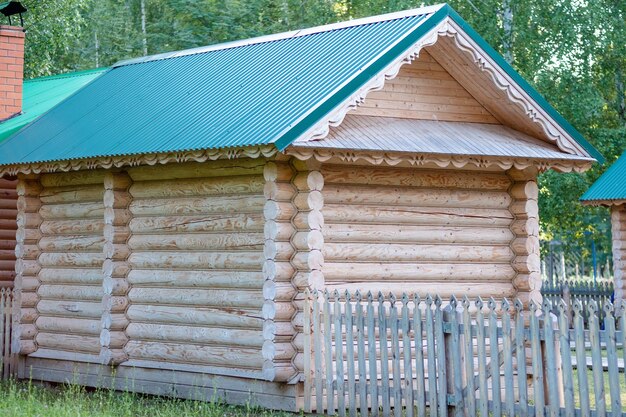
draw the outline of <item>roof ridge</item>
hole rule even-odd
[[[155,61],[168,59],[204,53],[212,51],[223,50],[300,37],[320,33],[326,32],[374,23],[377,23],[436,12],[440,9],[447,6],[447,3],[439,3],[439,4],[406,10],[350,20],[323,25],[255,37],[182,50],[169,52],[143,57],[135,58],[119,61],[112,65],[112,68]]]
[[[100,67],[98,68],[94,68],[90,69],[64,73],[38,77],[24,80],[24,83],[31,83],[47,81],[55,79],[73,78],[91,74],[98,72],[108,71],[109,67]]]

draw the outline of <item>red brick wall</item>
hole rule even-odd
[[[22,28],[10,26],[0,26],[0,121],[10,117],[21,112],[22,108],[23,66],[24,62],[24,33]]]

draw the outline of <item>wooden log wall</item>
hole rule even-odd
[[[17,193],[16,189],[17,181],[14,179],[0,179],[0,288],[5,287],[12,287],[15,276],[15,247],[16,243],[15,238],[17,227],[16,219],[17,215]]]
[[[129,339],[124,350],[130,360],[124,364],[131,366],[185,370],[264,379],[264,359],[262,351],[264,345],[263,294],[265,282],[262,269],[265,258],[264,216],[265,198],[264,159],[242,159],[217,161],[204,164],[189,163],[160,167],[140,167],[129,169],[128,173],[133,182],[129,189],[131,218],[129,225],[131,235],[127,243],[129,272],[126,278],[129,284],[126,334]]]
[[[36,355],[40,357],[65,358],[80,358],[87,361],[97,361],[100,350],[100,339],[103,291],[102,270],[104,258],[104,202],[104,170],[72,173],[45,174],[40,176],[41,190],[39,195],[41,224],[32,233],[41,235],[38,242],[39,256],[33,258],[39,270],[37,277],[37,303],[32,305],[37,316],[35,323],[37,334],[35,338],[37,349]],[[34,219],[32,226],[37,226]]]
[[[324,278],[323,274],[324,260],[323,250],[324,246],[324,239],[323,235],[324,221],[322,212],[324,203],[323,189],[324,181],[319,165],[312,161],[293,161],[294,166],[298,171],[292,182],[298,191],[292,202],[298,212],[293,219],[293,224],[296,232],[291,240],[296,252],[290,261],[295,271],[292,281],[293,286],[297,292],[293,300],[294,306],[296,311],[292,319],[292,326],[295,333],[294,344],[296,352],[293,362],[296,369],[301,373],[304,369],[304,313],[303,309],[304,301],[304,292],[307,288],[312,289],[321,289],[324,285]]]
[[[512,264],[516,272],[513,282],[516,292],[516,297],[522,301],[526,308],[532,299],[540,305],[542,300],[541,288],[539,226],[538,189],[536,180],[537,172],[534,168],[523,171],[512,169],[507,173],[513,182],[510,193],[512,199],[509,209],[514,218],[510,228],[515,237],[511,244],[515,257]]]
[[[624,303],[626,300],[626,205],[616,205],[611,207],[612,237],[613,262],[614,268],[614,287],[616,303]]]
[[[324,180],[323,232],[324,244],[323,254],[325,287],[330,290],[370,291],[435,293],[447,298],[452,294],[475,296],[513,297],[516,292],[513,282],[517,272],[511,264],[516,255],[510,245],[515,237],[510,228],[514,217],[509,210],[512,200],[509,191],[512,181],[503,173],[359,166],[323,165],[321,170]]]
[[[486,109],[424,49],[417,58],[412,64],[403,66],[396,78],[386,81],[385,86],[382,90],[369,93],[365,101],[351,114],[360,115],[430,120],[486,123],[498,124],[499,123],[490,112]]]

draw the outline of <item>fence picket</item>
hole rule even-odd
[[[387,327],[387,310],[383,294],[379,292],[378,300],[379,304],[378,306],[379,314],[379,329],[381,365],[381,393],[383,417],[390,417],[390,403],[389,374]]]
[[[622,340],[621,339],[622,346],[623,362],[625,367],[624,372],[624,379],[626,385],[626,301],[622,300],[619,304],[619,315],[617,312],[615,316],[620,316]]]
[[[516,351],[518,380],[518,388],[520,408],[519,413],[520,417],[528,417],[528,397],[527,380],[526,357],[525,318],[523,303],[518,298],[514,305],[516,313],[516,338]]]
[[[338,290],[335,290],[334,295],[334,324],[335,338],[334,342],[335,346],[335,362],[336,374],[337,410],[340,417],[345,417],[345,410],[346,412],[344,385],[343,348],[343,334],[344,336],[342,325],[343,321],[343,317],[341,309],[341,304]]]
[[[427,358],[428,386],[428,400],[431,417],[437,417],[437,389],[436,372],[437,374],[434,331],[433,314],[432,305],[433,307],[433,300],[431,296],[427,295],[425,303],[426,304],[425,317],[426,336],[427,348]]]
[[[564,399],[565,417],[575,417],[575,412],[573,382],[572,357],[570,345],[569,316],[567,305],[562,299],[558,306],[559,338],[562,366],[562,370],[564,389]]]
[[[391,322],[390,331],[392,350],[392,361],[393,383],[393,395],[394,403],[393,401],[394,417],[402,417],[402,395],[401,372],[400,368],[401,364],[398,327],[398,318],[395,295],[390,294],[390,320]]]
[[[7,368],[8,357],[4,349],[7,344],[4,337],[5,335],[5,322],[4,318],[8,312],[6,306],[9,294],[8,290],[1,288],[0,291],[0,379],[6,379],[7,377],[6,366]]]
[[[452,296],[449,303],[448,310],[449,316],[448,321],[450,325],[451,332],[448,337],[448,341],[446,345],[447,350],[446,355],[450,369],[453,374],[453,381],[447,385],[452,388],[452,394],[454,401],[453,405],[454,409],[454,417],[461,417],[463,414],[463,398],[462,393],[463,389],[462,374],[463,367],[462,367],[460,343],[459,318],[457,310],[457,301],[456,297]]]
[[[306,289],[305,294],[304,321],[303,325],[304,337],[304,352],[305,356],[304,367],[304,392],[307,393],[311,392],[311,314],[311,295],[308,289]],[[309,395],[305,395],[304,402],[304,408],[307,412],[311,412],[311,398]]]
[[[402,295],[401,326],[403,337],[403,350],[402,350],[404,362],[404,389],[405,397],[406,417],[413,417],[414,413],[413,390],[413,378],[412,367],[410,330],[409,313],[409,309],[408,305],[409,299],[408,294],[404,293]]]
[[[465,417],[469,417],[474,416],[476,412],[476,391],[474,381],[474,362],[473,364],[474,352],[473,348],[474,342],[472,328],[472,322],[469,309],[470,307],[470,302],[467,296],[464,296],[462,303],[463,308],[462,319],[464,328],[463,329],[465,366],[465,382],[466,386],[463,392]]]
[[[374,417],[378,417],[379,413],[378,390],[378,373],[376,353],[376,329],[373,302],[373,296],[371,292],[368,292],[367,297],[368,337],[369,366],[370,378],[370,390],[371,412]]]
[[[357,336],[357,355],[359,379],[359,394],[361,417],[367,417],[368,412],[367,391],[366,357],[365,350],[365,321],[363,315],[362,296],[359,290],[357,290],[355,295],[356,301],[355,308],[356,314]]]
[[[576,300],[573,307],[574,313],[575,344],[576,348],[577,372],[579,388],[579,398],[581,409],[581,417],[591,417],[590,405],[589,388],[588,383],[586,361],[584,324],[583,309],[582,303],[578,300]]]
[[[543,370],[543,359],[541,353],[541,343],[538,313],[539,306],[533,301],[530,302],[530,323],[531,343],[533,378],[533,392],[535,411],[535,417],[543,417],[545,414],[545,404]]]
[[[590,300],[587,306],[587,308],[589,315],[589,332],[592,355],[592,369],[594,384],[594,393],[597,415],[602,416],[606,416],[606,402],[604,386],[603,369],[599,331],[598,309],[595,300]]]
[[[544,300],[543,309],[544,314],[543,319],[543,326],[545,339],[544,343],[545,349],[545,369],[548,397],[548,406],[550,417],[559,417],[560,409],[560,404],[558,392],[558,373],[556,359],[554,333],[553,323],[551,313],[551,304],[548,300]]]
[[[498,331],[495,300],[491,297],[488,302],[489,313],[488,313],[490,352],[490,371],[492,383],[492,407],[493,415],[502,416],[501,403],[501,389],[499,355],[499,348]]]
[[[355,365],[354,352],[354,343],[353,324],[352,301],[350,293],[346,289],[345,296],[345,312],[346,356],[348,375],[348,405],[350,417],[357,417],[356,387]]]
[[[619,381],[619,372],[616,348],[616,342],[614,310],[612,304],[606,303],[604,306],[604,325],[606,337],[605,341],[607,349],[607,361],[609,377],[609,381],[611,404],[611,413],[613,417],[620,417],[622,404],[621,403]]]
[[[480,417],[489,417],[487,382],[486,344],[485,337],[484,315],[482,310],[484,305],[482,300],[479,296],[475,304],[477,309],[476,318],[476,331],[478,366],[479,405]]]
[[[322,342],[318,336],[321,334],[320,329],[320,317],[319,298],[319,294],[316,290],[313,294],[313,327],[314,335],[313,340],[315,364],[315,382],[316,404],[316,411],[320,414],[323,410],[323,400],[324,396],[323,389],[323,381],[322,374],[323,376],[322,359]]]
[[[414,295],[413,299],[414,303],[414,314],[413,321],[415,345],[415,361],[416,365],[415,369],[416,391],[416,401],[417,417],[426,417],[425,378],[423,348],[423,330],[421,309],[420,306],[421,302],[418,295]]]
[[[502,339],[504,363],[504,379],[505,401],[504,415],[508,417],[513,417],[515,413],[514,382],[513,365],[513,352],[511,336],[511,322],[510,313],[511,307],[508,300],[505,298],[502,302],[502,308],[503,312],[502,319]]]
[[[326,377],[326,406],[327,414],[331,415],[335,415],[334,400],[334,396],[335,396],[333,384],[333,362],[332,358],[333,354],[332,345],[331,320],[329,293],[325,290],[324,295],[324,330]]]
[[[437,295],[435,298],[435,334],[437,353],[436,358],[432,359],[437,361],[437,372],[436,374],[438,395],[437,396],[439,407],[439,417],[447,417],[447,376],[446,361],[447,357],[444,340],[443,323],[442,299]]]

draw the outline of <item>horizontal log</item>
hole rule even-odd
[[[133,250],[141,251],[146,250],[256,250],[262,250],[265,241],[263,233],[258,232],[256,233],[237,233],[227,234],[223,233],[201,234],[175,234],[135,235],[131,236],[128,242],[128,246]]]
[[[0,219],[6,219],[13,220],[16,218],[17,214],[17,207],[9,209],[4,209],[0,208]]]
[[[9,250],[0,250],[0,260],[14,260],[16,259],[16,255],[15,250]]]
[[[323,165],[321,171],[327,184],[360,184],[394,186],[404,186],[434,188],[447,188],[506,191],[511,186],[511,180],[503,173],[487,173],[463,171],[439,170],[404,168],[372,167],[358,167],[339,165]]]
[[[102,201],[98,201],[96,202],[75,202],[64,204],[46,204],[42,206],[39,212],[42,218],[46,220],[61,219],[84,219],[86,218],[99,219],[103,218],[104,208]]]
[[[277,201],[290,201],[297,192],[293,185],[289,183],[273,182],[267,182],[264,187],[264,195],[266,199]]]
[[[258,309],[217,308],[203,307],[205,306],[193,307],[188,306],[182,307],[163,305],[147,305],[131,304],[128,309],[126,315],[132,322],[155,323],[164,324],[206,326],[207,327],[218,326],[230,328],[240,328],[256,330],[260,330],[263,325],[263,320],[260,315]]]
[[[512,203],[508,210],[518,218],[537,218],[539,214],[538,204],[536,200],[517,200]]]
[[[541,287],[541,274],[538,270],[534,272],[517,274],[517,275],[513,280],[513,286],[519,291],[526,291],[539,290]]]
[[[30,324],[35,322],[36,320],[39,316],[37,309],[33,308],[21,308],[19,313],[20,315],[20,323]]]
[[[293,205],[300,210],[321,210],[324,205],[324,194],[320,191],[314,190],[316,191],[305,192],[307,191],[301,191],[294,197],[293,201]]]
[[[16,230],[13,229],[7,230],[0,229],[0,240],[7,241],[14,241],[16,238]]]
[[[526,256],[518,256],[513,260],[512,264],[516,271],[523,273],[537,272],[540,271],[540,260],[539,253],[533,253]]]
[[[40,331],[50,333],[69,334],[80,334],[90,336],[99,336],[101,329],[101,325],[100,320],[57,317],[52,317],[40,316],[36,321],[36,326]]]
[[[323,173],[316,170],[308,171],[300,172],[293,178],[293,183],[296,188],[301,191],[320,191],[324,188],[325,179]]]
[[[101,347],[109,349],[112,351],[119,349],[121,350],[127,343],[129,338],[124,332],[118,331],[112,331],[108,329],[102,329],[100,336],[100,343]]]
[[[36,277],[27,276],[22,278],[21,283],[21,288],[23,292],[36,292],[37,288],[39,287],[41,283]]]
[[[262,213],[245,214],[245,213],[232,214],[177,217],[151,217],[133,218],[129,224],[130,228],[133,233],[141,233],[168,232],[172,233],[189,232],[209,232],[213,231],[232,232],[245,231],[250,232],[259,231],[263,231],[264,217]]]
[[[16,243],[14,236],[12,239],[5,240],[1,238],[0,239],[0,250],[10,250],[14,251]]]
[[[238,176],[239,175],[261,175],[266,162],[263,158],[239,158],[232,159],[209,161],[204,163],[192,162],[169,164],[165,166],[142,166],[129,168],[127,171],[129,176],[135,181],[143,181],[177,179]]]
[[[104,227],[104,220],[86,219],[71,219],[69,220],[46,220],[42,222],[40,229],[43,234],[54,235],[60,235],[65,234],[69,235],[88,234],[94,234],[101,235]]]
[[[264,280],[285,281],[289,281],[295,272],[294,266],[289,262],[282,261],[266,260],[264,263],[262,269]]]
[[[292,222],[295,227],[300,230],[306,230],[310,229],[315,230],[322,230],[324,226],[325,222],[324,216],[326,212],[325,207],[323,211],[300,211],[292,218]]]
[[[264,238],[268,240],[281,241],[289,241],[291,237],[295,232],[296,229],[294,227],[289,221],[284,221],[266,220],[264,227]]]
[[[190,289],[168,288],[152,289],[154,288],[132,288],[129,292],[128,297],[132,304],[173,305],[187,306],[185,305],[209,307],[260,308],[264,305],[261,291],[247,290],[249,291]]]
[[[291,202],[278,202],[269,200],[265,202],[264,211],[264,215],[265,219],[269,220],[284,221],[291,219],[293,217],[297,210]]]
[[[540,248],[540,244],[538,236],[534,236],[522,237],[524,236],[514,239],[511,243],[511,247],[514,252],[518,255],[527,255],[533,253],[539,253]]]
[[[210,366],[227,366],[236,369],[261,369],[263,360],[260,349],[246,348],[237,348],[226,346],[206,346],[186,344],[181,344],[157,342],[146,342],[130,340],[124,349],[131,359],[139,359],[178,363],[188,363],[205,365]]]
[[[33,353],[38,350],[38,346],[36,344],[33,340],[20,340],[19,343],[19,354],[22,355],[29,355]]]
[[[501,263],[511,261],[515,255],[509,246],[452,245],[425,245],[403,244],[353,243],[326,243],[322,252],[326,262],[339,261],[348,259],[358,262],[389,262],[393,261],[404,262],[417,262],[421,261],[430,262],[444,261],[449,262],[486,262]]]
[[[476,280],[510,282],[517,273],[510,264],[494,264],[466,263],[458,264],[444,263],[440,264],[432,263],[384,263],[380,262],[354,263],[326,262],[323,269],[324,276],[327,284],[331,281],[348,281],[352,282],[373,280],[380,281],[428,280],[447,281],[453,281]]]
[[[97,285],[102,282],[102,272],[101,268],[86,269],[60,268],[41,268],[37,277],[43,283],[55,283],[62,284],[60,283],[75,284],[90,284]]]
[[[261,212],[266,199],[261,195],[236,195],[222,196],[221,195],[209,197],[177,198],[159,198],[137,199],[133,200],[129,206],[129,210],[136,216],[158,216],[181,215],[216,214],[233,213],[231,212],[243,213]]]
[[[304,251],[296,253],[291,260],[292,265],[299,270],[321,270],[324,265],[324,257],[322,252],[318,250],[313,250],[305,252]]]
[[[85,202],[89,201],[93,202],[102,201],[104,193],[104,187],[100,184],[95,184],[93,185],[74,185],[63,187],[47,187],[42,190],[40,194],[40,199],[43,204],[51,204],[77,202]]]
[[[516,220],[512,222],[510,228],[513,233],[517,235],[526,236],[538,236],[539,232],[539,224],[537,218],[533,218],[529,219],[524,219]]]
[[[527,181],[523,182],[517,182],[511,187],[510,192],[511,196],[516,199],[528,199],[537,200],[539,196],[539,192],[537,184],[535,181]]]
[[[45,187],[81,186],[80,185],[96,184],[100,185],[103,184],[104,178],[106,171],[104,170],[84,170],[86,171],[81,171],[57,173],[48,173],[40,175],[40,182]]]
[[[506,192],[490,191],[478,191],[447,189],[419,189],[398,187],[368,186],[351,186],[328,184],[324,190],[324,204],[369,205],[426,207],[443,207],[450,206],[460,208],[484,208],[497,209],[508,208],[511,202],[511,198]]]
[[[330,204],[326,202],[322,211],[325,223],[332,224],[367,223],[378,224],[405,225],[456,226],[454,227],[469,226],[491,227],[498,226],[509,226],[513,220],[513,216],[507,208],[499,209],[487,209],[444,207],[428,208],[430,207],[392,206],[374,205],[370,206],[356,205]]]
[[[0,270],[5,271],[11,271],[15,270],[16,266],[16,261],[14,260],[0,260]]]
[[[101,267],[104,260],[103,254],[94,252],[95,253],[41,253],[38,260],[42,267],[65,267],[90,268]]]
[[[306,231],[298,232],[294,234],[291,240],[292,243],[295,248],[301,250],[318,249],[322,249],[325,241],[324,236],[320,230],[312,230],[310,231]],[[333,225],[328,225],[329,229]],[[324,228],[325,233],[328,229]]]
[[[283,302],[265,301],[262,308],[262,315],[263,319],[267,320],[282,321],[290,321],[292,316],[295,314],[295,309],[294,305],[290,302]]]
[[[41,269],[41,266],[38,261],[32,260],[23,260],[18,258],[15,262],[9,261],[0,261],[0,270],[5,270],[10,269],[11,265],[15,264],[16,273],[21,273],[25,276],[36,276]]]
[[[294,174],[294,170],[288,162],[270,161],[266,161],[263,171],[264,179],[268,182],[275,182],[277,181],[290,182]]]
[[[460,244],[509,244],[514,236],[508,227],[475,227],[435,226],[390,225],[368,224],[333,224],[325,225],[324,232],[324,242],[329,243],[367,243],[371,242],[382,243],[437,243]]]
[[[92,353],[96,354],[100,352],[100,343],[98,337],[66,334],[60,334],[40,332],[35,339],[39,347],[43,348],[54,349],[76,352]]]
[[[234,194],[262,194],[265,181],[261,175],[242,175],[240,176],[209,178],[187,179],[156,180],[136,182],[131,186],[130,191],[133,198],[158,198],[169,197],[169,198],[213,195]]]
[[[232,329],[220,327],[206,327],[186,326],[146,323],[130,323],[125,333],[133,340],[144,340],[153,341],[172,342],[195,343],[204,345],[208,344],[213,345],[239,347],[250,347],[261,348],[264,341],[261,330],[239,329]]]
[[[17,210],[17,196],[13,197],[13,196],[9,197],[6,197],[0,198],[0,209],[7,210]]]
[[[279,261],[289,261],[295,252],[294,247],[288,242],[276,242],[269,240],[265,242],[263,250],[264,258]]]
[[[33,307],[37,306],[40,301],[39,297],[36,293],[32,292],[22,292],[21,295],[21,306],[26,308]]]
[[[19,337],[24,340],[25,339],[26,340],[33,339],[37,334],[37,327],[33,324],[21,324],[19,327]]]
[[[16,218],[12,218],[8,219],[0,219],[0,229],[7,230],[16,230],[18,225],[17,224]]]
[[[38,246],[34,244],[29,244],[25,242],[25,243],[16,244],[15,251],[7,251],[6,255],[4,260],[15,260],[17,256],[22,259],[29,260],[36,260],[40,253]]]
[[[506,297],[511,298],[515,296],[516,290],[510,282],[502,282],[460,281],[430,282],[394,282],[386,281],[383,288],[386,295],[390,293],[400,296],[404,293],[417,294],[421,296],[437,294],[443,298],[447,299],[454,295],[459,299],[466,295],[470,298],[480,297],[488,297],[501,298]],[[381,285],[376,282],[337,282],[326,282],[325,289],[329,291],[339,290],[341,292],[348,290],[353,296],[358,289],[364,295],[371,291],[376,296],[381,289]]]
[[[28,197],[20,196],[17,201],[17,206],[18,212],[22,213],[37,213],[41,207],[42,203],[39,197]]]
[[[68,235],[62,235],[60,236],[45,236],[41,238],[38,245],[41,250],[45,252],[100,252],[103,250],[104,238],[100,236]]]
[[[67,285],[51,285],[46,284],[39,286],[37,292],[41,299],[56,300],[96,301],[101,300],[103,295],[103,290],[101,286],[89,286]]]
[[[96,318],[99,320],[102,314],[102,309],[101,302],[68,301],[50,300],[41,300],[37,305],[37,309],[41,315],[45,315],[84,318]]]
[[[131,254],[128,259],[129,265],[134,269],[166,268],[191,269],[231,269],[254,270],[260,270],[263,264],[264,259],[262,251],[206,252],[200,252],[161,251],[157,252],[136,252]]]
[[[13,285],[13,281],[16,275],[15,271],[13,266],[13,268],[5,270],[0,269],[0,284],[1,282],[0,287],[3,286]]]
[[[258,271],[217,270],[213,271],[178,271],[153,269],[151,270],[134,269],[129,272],[127,278],[128,282],[134,286],[162,287],[183,288],[222,288],[261,289],[264,281],[262,273]]]

